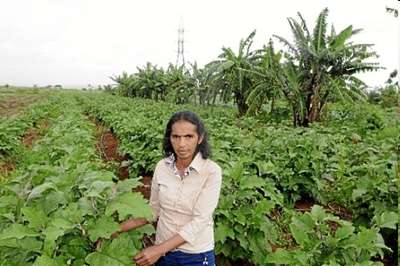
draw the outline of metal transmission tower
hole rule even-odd
[[[183,20],[181,17],[180,22],[180,23],[178,31],[178,48],[177,52],[176,65],[177,67],[184,66],[185,66],[184,49],[184,33]]]

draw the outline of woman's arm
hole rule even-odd
[[[125,221],[120,224],[120,230],[116,232],[115,231],[112,235],[113,238],[118,236],[119,234],[120,233],[129,231],[145,225],[151,222],[144,218],[132,218]]]
[[[129,231],[136,228],[146,225],[146,224],[150,222],[147,219],[143,218],[132,218],[125,221],[120,224],[120,229],[117,231],[111,234],[111,239],[114,238],[118,237],[120,233]],[[100,238],[95,241],[96,250],[98,250],[101,248],[102,244],[102,239]]]
[[[148,224],[149,222],[147,219],[143,218],[133,218],[129,219],[120,224],[120,232],[125,232],[130,230],[135,229],[144,225]]]

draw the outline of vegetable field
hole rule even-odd
[[[188,104],[179,105],[147,99],[130,98],[98,92],[66,91],[37,91],[40,97],[12,116],[0,116],[0,266],[95,265],[133,265],[132,257],[147,245],[155,231],[153,226],[149,225],[111,239],[111,235],[118,227],[118,223],[130,217],[152,217],[148,201],[137,189],[142,186],[141,176],[151,176],[156,163],[162,158],[161,146],[165,124],[173,112],[184,109],[195,111],[204,121],[209,132],[213,151],[212,158],[223,168],[223,184],[219,205],[214,215],[217,266],[242,265],[359,265],[394,265],[398,260],[398,197],[400,138],[400,112],[398,108],[384,108],[364,102],[348,104],[338,102],[327,105],[322,122],[313,123],[308,127],[293,127],[290,120],[277,123],[265,116],[237,117],[235,108],[229,107]],[[104,161],[96,148],[98,124],[108,129],[119,141],[118,152],[124,159],[121,164],[129,167],[129,178],[123,180],[117,176],[118,164]],[[17,93],[12,91],[0,98],[3,101]],[[24,140],[28,135],[34,136],[27,146]]]

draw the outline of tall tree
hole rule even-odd
[[[245,101],[254,85],[252,78],[252,74],[248,72],[252,68],[253,60],[253,54],[250,50],[256,32],[254,31],[244,40],[240,40],[239,49],[237,54],[230,48],[222,48],[223,52],[219,57],[221,59],[211,62],[209,66],[217,64],[219,67],[219,74],[214,77],[219,81],[214,84],[218,85],[221,92],[221,99],[226,102],[233,98],[238,108],[239,116],[245,115],[248,109],[248,105]]]
[[[114,76],[110,77],[110,79],[117,83],[117,90],[120,95],[128,97],[137,97],[136,92],[134,88],[135,84],[135,79],[134,75],[129,75],[125,72],[123,72],[122,75],[118,76]]]
[[[149,61],[143,68],[137,67],[138,71],[135,75],[136,79],[136,90],[138,91],[137,95],[144,98],[153,99],[157,100],[164,97],[165,93],[166,87],[163,81],[164,73],[162,68],[158,69],[156,65],[152,65]]]
[[[267,46],[260,50],[255,51],[253,68],[250,72],[254,74],[254,87],[249,94],[246,101],[249,107],[247,113],[252,114],[257,114],[260,110],[263,104],[270,101],[271,105],[271,114],[274,110],[275,102],[277,98],[281,96],[282,93],[280,89],[280,85],[277,81],[273,71],[280,63],[280,59],[282,55],[280,51],[276,53],[273,46],[273,42],[274,41],[270,40]]]
[[[164,79],[165,83],[168,88],[168,96],[169,100],[177,104],[183,104],[188,103],[193,95],[194,91],[194,84],[192,84],[192,79],[190,78],[190,74],[188,70],[183,66],[178,66],[170,64],[165,74]]]
[[[218,86],[214,86],[213,81],[214,81],[213,77],[216,72],[216,68],[209,65],[207,65],[202,68],[198,67],[197,63],[193,63],[195,64],[191,64],[192,72],[191,77],[191,83],[193,84],[195,93],[194,94],[195,97],[194,102],[203,105],[207,105],[214,104],[217,96],[218,96]]]
[[[338,97],[346,99],[358,99],[365,96],[362,90],[365,84],[353,75],[357,73],[379,69],[378,63],[364,61],[367,59],[377,57],[376,53],[370,50],[373,44],[356,44],[349,40],[362,29],[355,29],[350,25],[337,35],[333,25],[328,35],[327,28],[328,9],[326,8],[319,14],[312,34],[309,30],[303,17],[298,13],[299,20],[288,18],[289,25],[293,34],[294,40],[293,44],[279,36],[274,36],[287,47],[284,64],[275,68],[275,74],[288,101],[292,105],[294,126],[307,126],[318,119],[322,111],[332,94]]]

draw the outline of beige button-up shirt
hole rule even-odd
[[[176,249],[189,253],[198,253],[207,251],[214,248],[213,212],[218,204],[222,180],[222,172],[220,167],[216,163],[209,159],[204,160],[199,152],[195,157],[182,178],[178,173],[175,165],[173,157],[162,159],[156,166],[152,182],[150,202],[155,218],[158,218],[156,237],[156,244],[159,244],[178,234],[187,242],[180,246]]]

